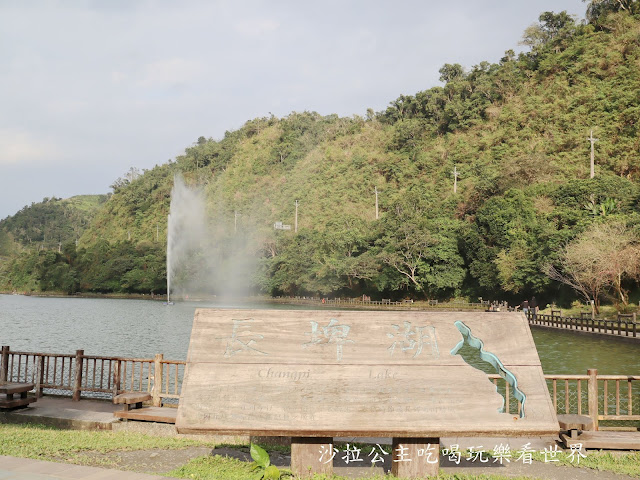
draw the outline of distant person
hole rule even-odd
[[[536,296],[532,296],[529,306],[534,320],[537,318],[538,307],[538,303],[535,297]]]
[[[520,306],[523,312],[526,316],[528,316],[529,308],[529,301],[525,299],[521,304]]]

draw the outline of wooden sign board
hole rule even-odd
[[[513,436],[558,434],[558,425],[535,346],[525,316],[520,313],[307,311],[198,309],[195,316],[176,424],[179,433],[207,433],[313,437],[354,436],[411,437],[474,436],[478,435]],[[500,413],[504,400],[485,373],[467,364],[460,355],[451,353],[464,338],[458,322],[462,322],[483,345],[483,351],[495,356],[517,381],[518,387],[526,397],[523,418],[516,414]]]

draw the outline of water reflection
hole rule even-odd
[[[545,374],[586,374],[587,368],[597,368],[599,374],[614,375],[627,375],[640,373],[640,342],[635,343],[627,342],[617,339],[552,330],[532,328],[532,333]]]
[[[166,359],[182,360],[186,358],[195,308],[244,308],[236,303],[215,302],[178,302],[172,306],[166,306],[160,301],[76,298],[59,298],[0,295],[0,345],[10,345],[13,351],[35,351],[49,353],[71,353],[78,349],[84,349],[86,355],[96,355],[147,358],[162,352]],[[245,308],[300,308],[283,305],[250,304]]]

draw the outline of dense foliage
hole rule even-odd
[[[523,42],[531,51],[517,55],[508,50],[498,64],[483,62],[467,71],[458,64],[445,64],[440,70],[442,86],[397,98],[382,112],[348,118],[307,112],[253,119],[218,141],[201,137],[174,161],[139,174],[133,170],[113,184],[114,192],[95,215],[76,248],[66,244],[63,252],[25,250],[5,265],[4,288],[75,291],[158,292],[163,290],[167,216],[174,173],[180,172],[190,184],[203,186],[216,238],[220,245],[242,244],[244,255],[257,259],[244,281],[251,290],[272,294],[436,298],[452,297],[517,298],[534,294],[548,302],[577,298],[570,289],[549,276],[549,267],[562,268],[566,246],[597,224],[624,224],[633,245],[640,236],[640,13],[637,0],[589,2],[588,23],[580,24],[565,13],[546,12],[524,33]],[[596,176],[589,179],[590,131],[596,138]],[[637,292],[637,278],[631,275],[620,278],[619,290]],[[274,222],[293,223],[298,200],[298,232],[273,229]],[[28,228],[12,227],[11,236],[25,248]],[[375,210],[375,189],[379,200],[379,219]],[[0,248],[8,243],[0,229]],[[454,194],[454,167],[459,176]]]
[[[60,244],[75,241],[83,232],[101,205],[105,203],[108,195],[84,195],[66,199],[54,198],[44,198],[42,202],[26,206],[14,215],[6,218],[0,222],[0,255],[10,254],[17,246],[13,242],[26,246],[32,246],[42,249],[58,248]]]

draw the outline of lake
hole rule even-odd
[[[163,353],[166,359],[177,360],[186,359],[195,308],[244,308],[291,309],[309,308],[267,303],[179,302],[169,307],[158,301],[114,299],[58,298],[11,295],[0,295],[0,345],[10,345],[12,351],[55,353],[71,353],[83,348],[86,355],[98,355],[145,358],[151,358],[157,353]],[[533,328],[532,331],[545,374],[586,374],[587,368],[597,368],[599,374],[640,375],[640,343],[626,343],[620,340]]]

